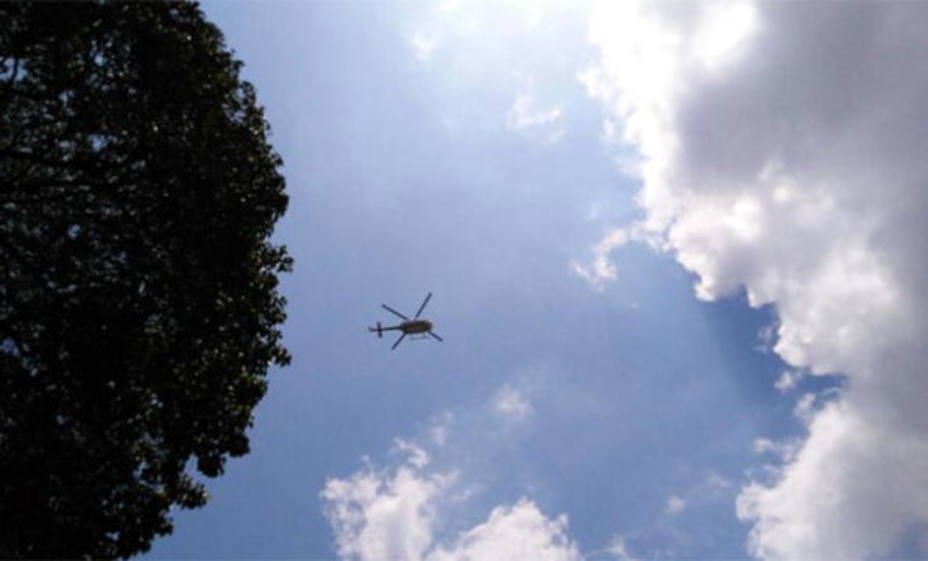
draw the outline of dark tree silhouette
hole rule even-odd
[[[78,4],[0,3],[0,557],[125,557],[148,549],[153,537],[171,532],[170,507],[198,508],[208,500],[203,486],[191,477],[194,468],[210,478],[222,473],[226,457],[246,454],[253,409],[265,392],[268,367],[290,361],[279,339],[284,303],[277,291],[277,276],[292,264],[284,248],[269,243],[273,225],[287,208],[280,161],[267,142],[268,127],[251,85],[239,78],[240,65],[225,47],[221,34],[193,3],[96,3]]]

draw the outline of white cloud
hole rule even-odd
[[[404,466],[397,469],[393,474],[374,471],[367,467],[346,479],[329,479],[321,494],[324,501],[324,512],[333,528],[337,555],[343,560],[371,561],[387,559],[396,560],[420,560],[432,543],[431,528],[436,515],[434,504],[435,498],[448,487],[455,477],[453,473],[426,476],[409,467]]]
[[[814,418],[815,410],[816,393],[805,393],[798,399],[794,409],[795,416],[807,424]]]
[[[922,490],[928,473],[928,446],[923,433],[881,422],[847,402],[834,402],[827,405],[815,416],[809,429],[809,437],[793,460],[782,469],[772,486],[754,482],[744,489],[737,502],[738,517],[754,522],[750,542],[751,552],[764,559],[862,559],[870,552],[891,552],[905,532],[928,516],[928,503]],[[921,484],[921,488],[913,488],[913,482]]]
[[[694,54],[704,66],[712,71],[719,71],[727,64],[731,64],[740,51],[736,47],[753,33],[758,25],[755,7],[748,2],[736,3],[732,2],[724,3],[719,2],[708,6],[702,11],[700,23],[693,38]]]
[[[674,493],[669,495],[664,505],[663,512],[671,516],[676,516],[685,510],[729,499],[734,496],[732,482],[715,472],[710,472],[706,476],[683,491]]]
[[[562,109],[558,106],[544,107],[540,106],[531,92],[523,91],[518,93],[512,105],[507,113],[505,122],[508,129],[529,134],[549,144],[557,142],[565,133],[565,128]]]
[[[664,510],[665,513],[672,515],[676,515],[682,513],[686,506],[686,501],[680,497],[675,495],[670,495],[667,500]]]
[[[399,452],[406,453],[408,462],[417,468],[421,469],[427,465],[430,461],[430,456],[422,447],[401,438],[396,438],[394,441],[394,449]]]
[[[704,494],[709,497],[714,498],[729,492],[733,484],[729,480],[718,474],[713,472],[708,475],[703,486]]]
[[[448,440],[455,417],[451,411],[446,411],[441,415],[434,419],[428,430],[431,439],[437,446],[444,446]]]
[[[435,35],[422,30],[413,33],[409,40],[409,44],[417,60],[424,63],[429,61],[438,43],[438,39]]]
[[[321,494],[324,504],[324,512],[334,531],[336,553],[344,561],[506,561],[523,558],[541,561],[578,561],[582,558],[576,545],[569,537],[567,517],[563,514],[553,518],[546,517],[534,502],[524,498],[512,505],[501,505],[493,508],[485,521],[455,535],[444,537],[436,534],[441,509],[460,499],[449,492],[459,477],[455,472],[428,474],[405,464],[395,470],[376,471],[369,466],[344,479],[330,479]]]
[[[615,265],[610,259],[610,255],[613,250],[626,244],[629,240],[629,235],[624,229],[616,228],[611,231],[599,242],[592,248],[593,258],[589,265],[582,265],[575,261],[571,261],[571,268],[573,272],[587,281],[596,291],[602,291],[609,281],[615,281],[617,277],[617,271]]]
[[[433,89],[433,105],[440,107],[445,126],[454,131],[471,129],[495,131],[504,126],[524,137],[543,145],[555,144],[565,135],[567,110],[564,102],[563,86],[565,75],[570,69],[565,55],[579,43],[575,28],[584,22],[584,8],[581,4],[541,0],[512,0],[505,2],[479,0],[464,2],[431,2],[408,6],[405,28],[408,47],[416,58],[425,63],[431,75],[442,77],[442,87]]]
[[[759,454],[769,453],[773,454],[783,461],[788,462],[794,458],[800,446],[799,442],[795,440],[791,440],[775,441],[765,437],[754,439],[754,451]]]
[[[497,393],[494,399],[494,411],[501,416],[518,420],[523,420],[533,413],[533,407],[531,403],[523,390],[520,390],[506,383]]]
[[[549,520],[533,502],[523,499],[512,506],[500,506],[493,509],[486,521],[459,535],[451,544],[437,548],[429,554],[427,561],[510,561],[516,559],[531,559],[537,561],[580,561],[581,556],[576,546],[567,535],[567,519],[564,514]]]
[[[776,325],[772,324],[765,326],[758,331],[758,344],[754,347],[757,351],[765,354],[771,352],[772,348],[775,343],[776,335]]]
[[[797,370],[784,370],[773,386],[782,393],[786,393],[794,389],[795,389],[803,375],[801,371]]]
[[[619,561],[638,561],[638,559],[629,552],[625,538],[619,535],[614,535],[607,545],[604,552],[614,557]]]
[[[625,168],[635,170],[643,185],[637,199],[646,216],[637,226],[698,277],[696,295],[709,301],[745,288],[751,305],[775,304],[779,317],[773,351],[808,376],[839,372],[847,378],[837,398],[815,409],[807,397],[796,411],[807,420],[808,437],[785,461],[772,480],[749,484],[738,499],[738,516],[753,525],[748,546],[752,554],[764,559],[862,558],[890,554],[905,532],[928,524],[928,384],[924,364],[928,364],[928,281],[928,162],[922,152],[928,141],[924,104],[928,91],[928,75],[922,70],[928,39],[923,30],[928,4],[655,3],[605,2],[595,5],[589,23],[590,39],[600,49],[600,60],[580,76],[589,93],[603,103],[617,139],[636,148],[639,158]],[[795,386],[791,375],[777,385],[783,390]],[[609,267],[601,275],[589,277],[610,281]]]

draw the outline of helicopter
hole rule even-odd
[[[393,326],[382,326],[378,320],[375,327],[368,327],[369,332],[376,332],[379,338],[382,338],[383,332],[393,330],[402,331],[401,335],[392,346],[390,350],[395,350],[407,335],[426,334],[441,342],[444,340],[432,331],[433,324],[429,321],[425,319],[420,319],[420,315],[425,308],[432,296],[430,291],[415,315],[412,319],[390,307],[384,304],[380,304],[383,308],[404,320],[401,324]]]

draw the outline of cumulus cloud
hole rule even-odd
[[[613,557],[619,561],[639,561],[629,551],[625,538],[619,535],[615,535],[606,546],[604,552]]]
[[[673,516],[679,515],[686,510],[718,502],[723,500],[730,499],[734,496],[731,482],[717,473],[711,472],[687,489],[670,494],[664,505],[663,512],[668,515]]]
[[[557,142],[564,134],[565,128],[562,109],[556,106],[548,107],[541,106],[536,100],[534,94],[528,91],[523,91],[518,93],[512,105],[507,113],[505,122],[508,129],[528,134],[549,144]]]
[[[778,316],[773,352],[809,376],[840,372],[846,379],[837,398],[815,409],[806,397],[798,411],[807,422],[807,437],[768,480],[755,481],[743,489],[737,503],[739,518],[752,524],[748,548],[760,559],[862,558],[892,554],[905,534],[928,525],[928,392],[926,326],[928,295],[928,160],[921,154],[928,143],[924,101],[928,96],[928,74],[923,70],[928,40],[923,31],[928,5],[907,3],[656,3],[604,2],[593,7],[588,34],[600,52],[599,61],[579,75],[591,96],[603,102],[614,139],[634,147],[639,157],[631,166],[643,185],[637,198],[645,217],[635,226],[697,276],[696,295],[709,301],[744,289],[752,306],[775,304]],[[796,380],[786,377],[778,387],[790,390]],[[592,278],[610,279],[607,265]]]
[[[563,514],[553,519],[547,518],[533,502],[523,499],[514,505],[495,507],[486,521],[459,535],[451,544],[437,548],[429,554],[427,561],[509,561],[515,559],[529,558],[539,561],[579,561],[581,556],[577,547],[567,536],[567,518]]]
[[[807,424],[814,418],[815,412],[816,393],[804,393],[799,399],[798,399],[794,408],[794,415]]]
[[[441,536],[437,531],[441,511],[451,501],[460,500],[460,495],[451,492],[459,477],[456,472],[426,473],[422,468],[426,465],[416,459],[425,453],[421,448],[402,439],[396,439],[397,448],[410,454],[411,461],[395,469],[376,470],[369,465],[345,479],[329,479],[321,494],[324,504],[324,512],[334,531],[336,553],[344,561],[508,561],[514,559],[531,559],[539,561],[580,561],[582,557],[577,546],[568,536],[568,521],[565,514],[549,519],[533,501],[523,498],[513,504],[500,505],[492,509],[485,521],[452,536]]]
[[[755,481],[743,490],[737,501],[737,513],[740,518],[754,522],[750,542],[752,553],[766,559],[862,559],[874,552],[892,552],[906,532],[920,527],[928,513],[928,504],[922,487],[914,487],[913,482],[923,484],[928,468],[928,444],[922,432],[870,419],[854,406],[842,401],[829,403],[812,420],[808,438],[793,460],[774,475],[772,485]]]
[[[497,393],[494,399],[494,409],[497,414],[504,417],[519,420],[523,420],[533,413],[533,407],[525,392],[506,383]]]
[[[795,389],[802,377],[802,372],[797,370],[788,370],[783,371],[773,386],[782,393],[786,393]]]
[[[394,441],[394,449],[402,453],[406,453],[408,462],[417,468],[421,469],[427,465],[431,459],[429,454],[421,447],[411,442],[401,438],[396,438]]]
[[[454,473],[438,474],[424,476],[412,467],[402,466],[392,473],[375,471],[368,467],[345,479],[330,479],[321,494],[324,501],[324,512],[334,530],[336,551],[340,558],[346,560],[369,561],[388,559],[394,560],[421,560],[433,541],[431,528],[436,516],[434,499],[448,487],[455,477]]]
[[[664,512],[671,515],[675,515],[679,514],[683,512],[686,506],[686,501],[680,497],[676,495],[670,495],[667,500],[664,510]]]
[[[423,30],[418,30],[409,37],[409,45],[416,59],[424,64],[429,61],[434,51],[438,44],[438,40],[436,36]]]
[[[439,446],[444,446],[448,440],[455,417],[451,411],[446,411],[433,419],[428,429],[429,436],[434,443]]]
[[[629,240],[629,234],[623,228],[614,228],[592,248],[593,257],[590,264],[584,265],[576,261],[571,261],[571,268],[573,272],[588,282],[596,291],[602,291],[608,282],[617,280],[617,271],[615,265],[610,259],[610,255],[613,250],[626,244]]]
[[[540,0],[511,0],[507,2],[472,0],[467,2],[447,1],[405,4],[404,33],[411,56],[423,63],[422,70],[432,76],[441,78],[442,87],[433,89],[431,105],[440,108],[441,120],[450,134],[468,130],[491,131],[508,130],[536,144],[549,147],[559,142],[567,132],[567,115],[572,111],[563,87],[565,78],[574,70],[567,55],[582,45],[582,37],[574,31],[583,24],[585,16],[582,4]]]
[[[790,439],[779,441],[775,441],[769,438],[761,437],[754,440],[754,451],[759,454],[771,453],[780,459],[787,462],[793,460],[800,445],[798,441]]]

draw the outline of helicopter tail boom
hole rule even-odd
[[[378,338],[382,338],[382,337],[383,328],[380,322],[379,321],[376,323],[376,327],[370,327],[367,329],[371,332],[376,332],[378,336]]]

